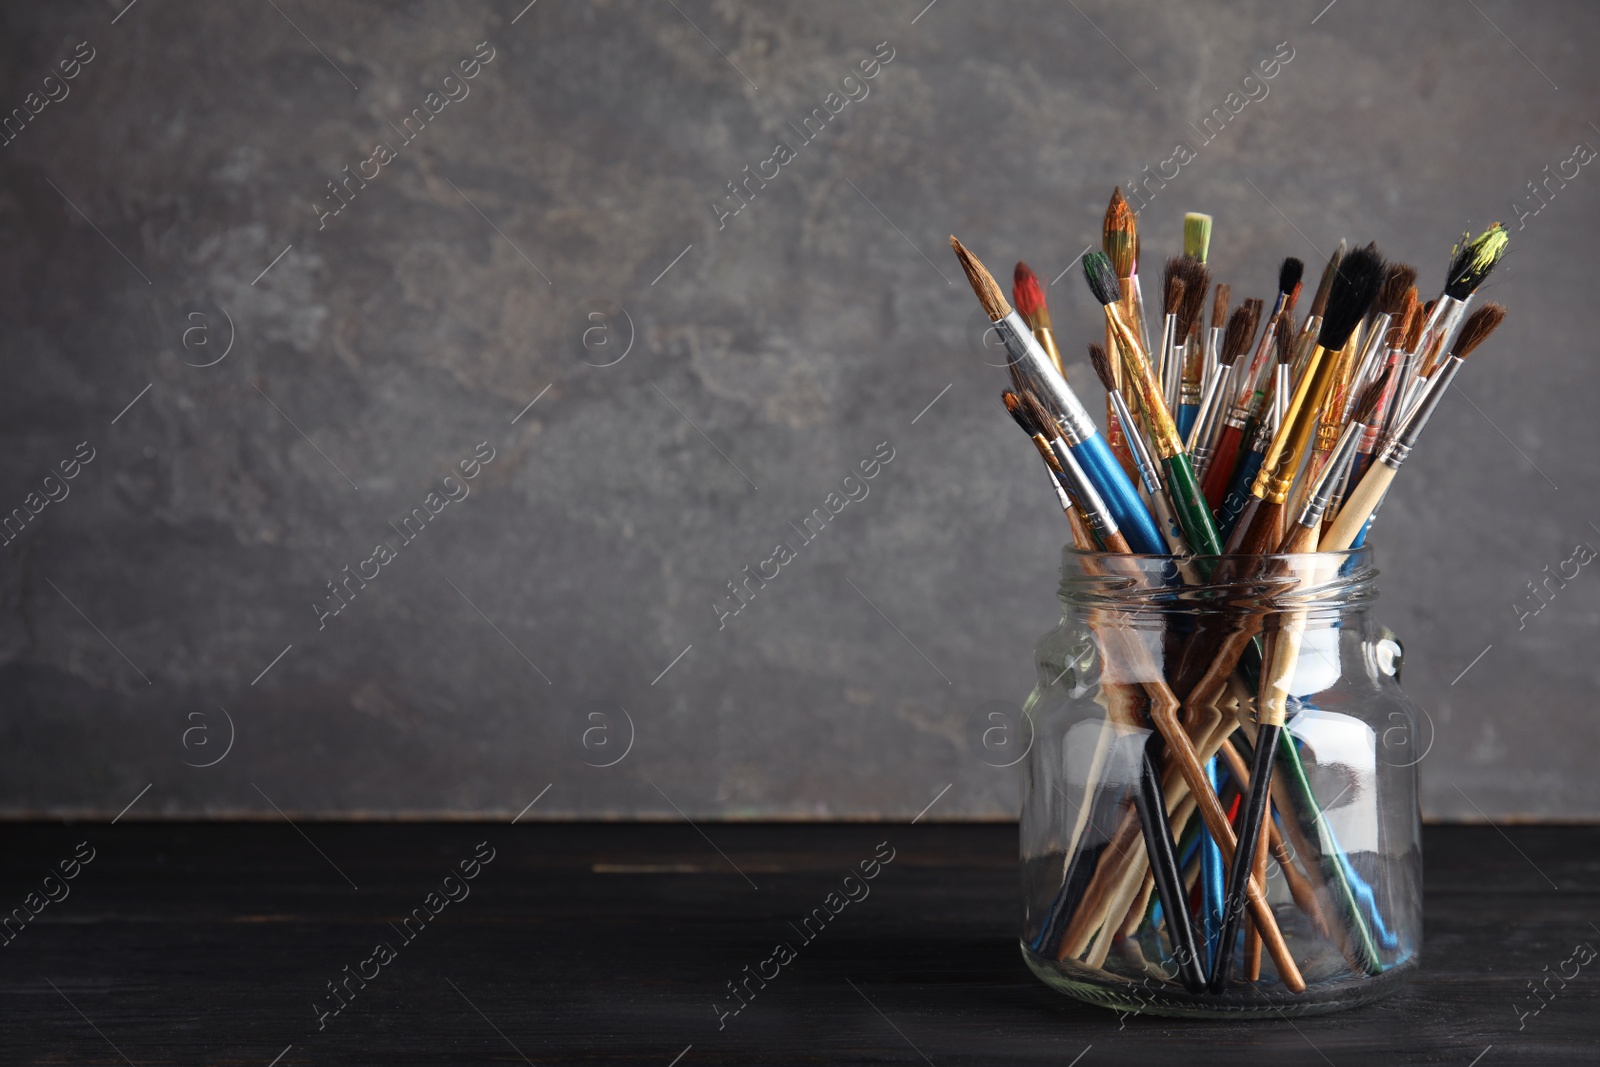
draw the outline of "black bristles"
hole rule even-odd
[[[1385,264],[1374,243],[1353,251],[1343,258],[1331,285],[1318,340],[1319,346],[1329,350],[1341,349],[1373,304],[1384,278]]]
[[[1094,372],[1104,388],[1109,392],[1116,390],[1116,384],[1112,364],[1104,346],[1091,342],[1088,346],[1089,359]]]
[[[1113,304],[1119,300],[1121,295],[1118,281],[1109,259],[1103,252],[1094,251],[1086,254],[1083,259],[1083,270],[1091,292],[1102,306]]]
[[[1002,401],[1008,412],[1014,420],[1031,438],[1040,432],[1029,415],[1017,394],[1011,391],[1003,391],[1001,395]]]
[[[1505,253],[1509,238],[1503,224],[1495,223],[1476,239],[1469,239],[1469,234],[1463,234],[1461,243],[1454,249],[1447,273],[1445,295],[1457,300],[1464,300],[1471,296],[1493,270]]]
[[[1286,257],[1281,265],[1278,281],[1278,293],[1291,293],[1303,278],[1304,266],[1303,261],[1294,257]]]

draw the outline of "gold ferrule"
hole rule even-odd
[[[1273,438],[1251,490],[1252,494],[1269,503],[1280,504],[1285,502],[1315,429],[1318,414],[1326,402],[1331,387],[1338,354],[1316,344],[1308,356],[1306,367],[1284,413],[1284,417]]]
[[[1353,333],[1350,339],[1337,355],[1332,371],[1332,384],[1325,402],[1322,407],[1314,448],[1319,452],[1331,451],[1337,443],[1343,431],[1346,414],[1351,401],[1352,378],[1359,352],[1357,337]]]
[[[1105,311],[1117,348],[1125,364],[1134,394],[1140,403],[1148,441],[1161,461],[1183,452],[1183,445],[1148,358],[1133,331],[1121,317],[1116,304],[1105,305]]]

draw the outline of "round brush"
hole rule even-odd
[[[1013,300],[1017,310],[1022,316],[1060,374],[1065,378],[1064,367],[1053,332],[1050,315],[1043,290],[1036,275],[1025,262],[1018,262],[1014,270]]]

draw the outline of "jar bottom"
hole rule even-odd
[[[1265,991],[1248,987],[1220,994],[1190,994],[1180,986],[1152,988],[1134,981],[1118,982],[1104,972],[1092,970],[1072,960],[1060,961],[1047,959],[1020,942],[1021,952],[1030,970],[1048,986],[1075,999],[1120,1012],[1171,1017],[1204,1018],[1281,1018],[1323,1014],[1365,1005],[1391,994],[1413,976],[1419,964],[1415,956],[1374,976],[1351,976],[1348,980],[1320,983],[1300,993]]]

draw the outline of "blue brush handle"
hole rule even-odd
[[[1179,436],[1182,440],[1187,441],[1191,430],[1199,411],[1199,405],[1181,404],[1177,411],[1176,423]]]
[[[1264,453],[1253,450],[1248,451],[1236,466],[1229,486],[1222,503],[1214,514],[1220,540],[1227,545],[1237,520],[1248,502],[1251,486],[1264,462]]]
[[[1223,917],[1225,894],[1224,866],[1220,849],[1209,833],[1204,833],[1201,842],[1201,877],[1202,897],[1201,910],[1205,943],[1206,967],[1208,973],[1212,969],[1219,946]],[[1214,756],[1205,766],[1211,789],[1216,792],[1220,785],[1217,770],[1217,761]]]
[[[1069,448],[1103,499],[1133,551],[1140,554],[1165,554],[1167,549],[1159,528],[1101,434],[1097,433]]]

